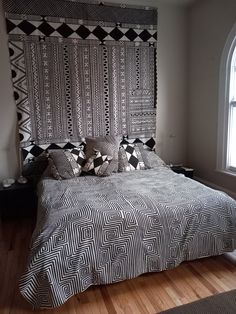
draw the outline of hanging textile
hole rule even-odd
[[[58,0],[5,0],[4,6],[9,40],[9,49],[15,100],[17,108],[21,146],[26,146],[33,142],[39,144],[77,141],[86,136],[96,136],[110,134],[116,134],[127,135],[131,138],[144,137],[150,137],[155,134],[156,120],[156,65],[157,11],[153,9],[111,4]]]

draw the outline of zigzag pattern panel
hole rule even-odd
[[[19,126],[20,134],[20,140],[26,142],[32,140],[31,135],[32,135],[31,118],[31,110],[30,105],[28,99],[28,87],[27,83],[26,70],[24,48],[24,42],[9,42],[9,50],[11,65],[11,69],[12,79],[14,90],[14,96],[17,108],[17,114]]]
[[[73,295],[83,291],[92,285],[106,284],[117,282],[135,277],[146,272],[160,271],[178,266],[182,261],[191,260],[234,250],[236,246],[236,202],[225,194],[206,187],[195,181],[176,174],[164,167],[154,170],[134,171],[130,173],[116,174],[102,179],[94,176],[87,176],[69,180],[59,181],[47,179],[41,182],[39,188],[42,193],[39,200],[39,222],[34,233],[31,252],[26,271],[21,279],[20,290],[24,297],[36,308],[52,308],[60,305]],[[143,171],[148,172],[144,177]]]

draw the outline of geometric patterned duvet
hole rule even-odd
[[[127,279],[133,278],[147,272],[156,272],[175,267],[183,261],[214,255],[218,255],[236,249],[236,202],[225,194],[206,187],[195,181],[176,174],[164,166],[157,169],[119,173],[104,178],[89,176],[60,181],[46,178],[41,181],[38,188],[39,196],[39,204],[37,224],[32,239],[31,251],[25,272],[20,281],[20,290],[23,296],[36,308],[51,308],[59,306],[68,300],[72,296],[87,289],[91,285],[109,284]]]

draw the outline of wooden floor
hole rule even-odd
[[[106,314],[124,313],[135,314],[158,313],[163,310],[194,301],[205,297],[236,288],[236,257],[235,253],[217,257],[207,258],[201,260],[185,263],[174,269],[158,273],[146,274],[135,279],[115,284],[104,286],[91,287],[86,291],[72,298],[65,304],[57,309],[45,311],[33,311],[30,306],[21,296],[18,289],[18,281],[25,265],[31,233],[33,228],[32,222],[27,220],[19,222],[2,223],[0,231],[0,314],[54,313],[79,314],[95,314],[99,313]]]

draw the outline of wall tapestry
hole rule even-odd
[[[110,134],[116,134],[127,135],[131,138],[143,137],[147,138],[155,135],[156,115],[156,67],[157,11],[153,9],[111,4],[65,0],[5,0],[4,4],[7,27],[14,94],[17,108],[21,146],[26,147],[33,142],[37,144],[69,142],[77,142],[86,136],[94,136]]]

